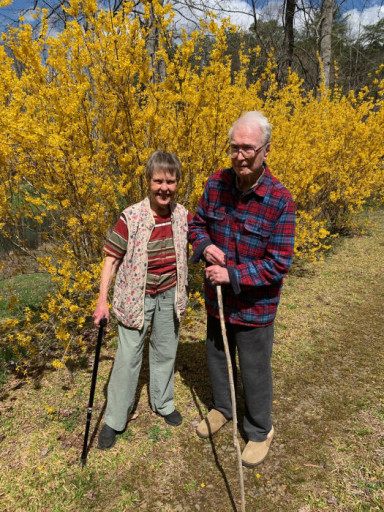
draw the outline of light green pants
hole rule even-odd
[[[149,348],[150,382],[149,388],[150,402],[152,410],[164,416],[174,411],[174,366],[178,342],[179,323],[174,312],[175,287],[165,292],[153,296],[145,295],[145,305],[144,324],[142,330],[130,329],[119,323],[118,348],[116,354],[113,368],[108,387],[107,404],[105,419],[105,423],[117,431],[121,431],[125,428],[128,416],[134,406],[136,390],[141,367],[145,336],[149,326],[152,322],[152,327]]]

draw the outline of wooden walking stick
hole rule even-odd
[[[221,285],[217,285],[217,291],[221,328],[224,346],[228,369],[231,397],[232,407],[233,429],[233,441],[236,449],[238,462],[241,497],[241,511],[245,512],[245,505],[244,482],[243,470],[240,445],[237,436],[237,419],[236,400],[233,376],[232,363],[227,339],[224,315],[222,293]]]

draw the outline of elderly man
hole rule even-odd
[[[208,180],[194,217],[190,224],[190,237],[194,251],[191,262],[196,262],[201,258],[206,261],[205,279],[205,301],[207,313],[207,359],[213,394],[213,408],[197,428],[197,434],[204,439],[214,434],[233,417],[227,366],[221,331],[216,291],[216,285],[222,285],[225,322],[234,371],[236,373],[235,355],[237,348],[245,399],[245,413],[243,425],[248,441],[242,455],[243,465],[251,467],[261,463],[267,455],[274,433],[271,417],[272,405],[272,383],[271,360],[275,318],[284,277],[289,269],[293,254],[295,222],[294,204],[290,193],[271,173],[265,162],[271,147],[271,127],[266,117],[259,112],[252,111],[245,114],[235,122],[229,132],[229,151],[233,167],[215,172]]]

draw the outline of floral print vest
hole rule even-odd
[[[144,306],[147,270],[148,266],[147,245],[155,225],[155,221],[150,208],[149,196],[143,200],[125,209],[122,214],[127,222],[128,232],[128,239],[127,250],[117,272],[114,290],[113,311],[118,321],[130,328],[141,329],[144,323]],[[175,251],[176,255],[177,281],[175,297],[175,312],[179,321],[187,306],[188,298],[187,288],[188,282],[188,210],[178,203],[171,203],[171,219]]]

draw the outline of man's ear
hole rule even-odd
[[[264,157],[264,161],[267,158],[270,152],[271,148],[271,144],[270,142],[266,144],[265,148]]]

